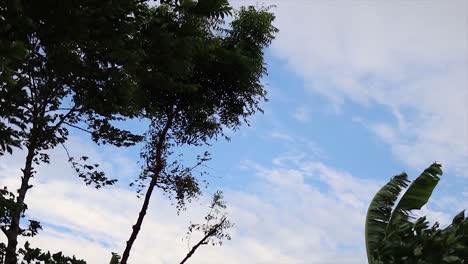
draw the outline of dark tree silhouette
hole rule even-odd
[[[22,148],[26,153],[20,178],[21,186],[17,191],[10,191],[5,187],[0,194],[0,227],[8,242],[0,247],[4,252],[6,264],[17,264],[18,236],[35,236],[41,228],[40,222],[25,217],[27,194],[36,175],[35,166],[51,162],[47,152],[61,144],[65,149],[70,128],[88,133],[97,144],[110,144],[121,147],[128,146],[143,142],[146,146],[142,156],[146,163],[138,183],[148,186],[142,208],[122,258],[122,263],[126,263],[133,242],[136,238],[148,206],[153,189],[158,187],[167,193],[173,193],[181,206],[200,193],[197,180],[190,169],[169,161],[173,147],[183,145],[203,145],[223,134],[223,128],[236,129],[251,115],[260,110],[258,103],[265,99],[265,91],[259,79],[266,73],[262,50],[269,45],[276,30],[272,25],[274,17],[267,9],[243,8],[234,13],[226,0],[203,0],[195,1],[161,0],[154,6],[148,6],[149,1],[119,0],[56,1],[6,0],[0,3],[0,155],[11,154],[17,148]],[[74,157],[68,156],[70,163],[85,183],[99,188],[114,183],[87,157]],[[131,118],[149,119],[150,127],[145,135],[137,135],[117,127],[115,121],[123,121]],[[232,14],[233,19],[229,26],[223,24]],[[207,157],[201,156],[199,162],[205,161]]]

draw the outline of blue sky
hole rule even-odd
[[[215,142],[211,148],[182,150],[188,159],[208,149],[213,158],[208,167],[210,185],[207,194],[223,188],[228,204],[228,212],[236,226],[231,232],[233,239],[220,247],[203,247],[193,258],[192,263],[365,263],[363,229],[367,206],[374,193],[393,175],[406,171],[412,179],[433,161],[442,162],[445,173],[430,203],[423,211],[430,219],[447,224],[455,213],[468,208],[468,101],[467,2],[462,0],[440,1],[316,1],[294,0],[268,3],[276,4],[277,24],[280,32],[270,48],[265,51],[269,74],[264,79],[270,101],[263,104],[264,114],[258,114],[251,118],[251,125],[229,134],[232,140]],[[53,152],[54,165],[40,167],[29,198],[31,216],[45,223],[45,229],[33,242],[44,247],[83,257],[91,263],[103,263],[109,259],[111,251],[121,252],[141,203],[127,184],[138,174],[137,149],[96,148],[82,133],[74,133],[68,144],[73,153],[86,155],[101,164],[107,173],[121,179],[117,186],[98,191],[85,187],[74,176],[60,148]],[[187,211],[178,216],[166,198],[156,193],[132,257],[134,263],[174,263],[187,253],[186,241],[182,241],[189,221],[202,221],[209,195],[195,202]],[[0,160],[0,181],[15,187],[23,153]]]

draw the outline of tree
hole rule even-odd
[[[430,166],[408,186],[409,181],[405,173],[393,177],[374,197],[369,207],[366,219],[366,229],[365,233],[367,254],[369,264],[392,263],[464,263],[463,261],[468,259],[468,221],[463,212],[454,217],[452,224],[444,229],[439,229],[439,224],[435,223],[431,228],[425,216],[415,220],[411,213],[414,210],[418,210],[427,203],[442,174],[441,165],[435,163]],[[397,205],[393,208],[401,191],[407,186],[408,188],[401,198]]]
[[[145,42],[145,53],[151,59],[145,63],[147,69],[141,78],[143,87],[150,91],[147,95],[148,100],[147,109],[151,123],[146,139],[146,146],[142,156],[145,161],[142,172],[137,182],[141,188],[147,186],[142,206],[122,256],[121,263],[126,264],[131,250],[141,228],[154,189],[159,188],[165,193],[175,196],[179,208],[183,208],[186,203],[200,195],[199,179],[193,175],[193,169],[208,159],[208,155],[202,155],[194,167],[187,167],[172,156],[176,147],[187,145],[201,146],[222,135],[224,129],[236,129],[257,111],[261,111],[258,104],[265,99],[265,91],[260,81],[261,77],[266,73],[263,57],[263,49],[269,45],[277,31],[272,25],[275,16],[264,8],[257,9],[253,7],[241,8],[227,30],[222,28],[223,16],[229,13],[231,8],[226,0],[216,1],[167,1],[151,10],[154,14],[142,32],[154,36],[151,42]],[[161,69],[158,60],[173,60],[168,68]],[[152,89],[152,86],[161,84],[162,89]]]
[[[201,193],[196,179],[192,174],[193,170],[170,158],[175,145],[203,145],[223,134],[223,129],[237,129],[251,115],[261,110],[258,105],[265,97],[265,91],[259,80],[266,72],[263,59],[263,50],[272,40],[277,29],[271,25],[274,17],[267,9],[242,8],[228,29],[223,28],[224,18],[232,13],[227,0],[202,0],[196,1],[160,0],[158,5],[151,7],[145,1],[125,0],[75,1],[71,0],[57,1],[8,0],[0,2],[0,121],[0,155],[13,152],[14,148],[24,148],[26,152],[25,165],[22,171],[21,186],[16,193],[4,188],[0,194],[0,228],[7,238],[5,264],[16,264],[18,236],[35,236],[41,227],[39,222],[31,219],[28,228],[20,225],[27,209],[26,198],[37,165],[50,162],[47,151],[66,143],[70,128],[89,133],[96,144],[112,144],[118,146],[128,146],[144,141],[146,146],[142,154],[145,164],[138,182],[142,188],[149,181],[142,209],[122,259],[125,263],[143,220],[153,190],[156,186],[169,194],[174,194],[180,206]],[[88,157],[77,158],[69,156],[70,163],[87,185],[91,184],[98,188],[116,182],[97,170],[98,164],[88,164]],[[129,118],[149,119],[150,127],[145,137],[117,128],[114,121],[121,121]],[[208,156],[204,155],[199,158],[199,164],[207,160]]]
[[[66,142],[70,128],[76,128],[91,134],[93,140],[99,143],[108,143],[120,146],[128,146],[140,141],[142,137],[114,127],[111,121],[136,116],[140,111],[132,102],[136,87],[134,77],[129,70],[136,60],[139,49],[133,49],[135,32],[138,32],[139,18],[138,13],[147,6],[133,0],[105,1],[56,1],[8,0],[0,2],[0,156],[6,153],[12,153],[14,148],[24,148],[26,152],[25,165],[22,170],[21,185],[15,194],[4,188],[0,194],[0,228],[7,238],[5,264],[16,264],[18,236],[34,236],[41,227],[39,222],[31,220],[29,227],[22,227],[20,223],[27,208],[25,201],[28,190],[32,187],[31,180],[35,174],[34,166],[49,162],[47,151]],[[96,166],[87,164],[78,165],[78,161],[71,159],[73,165],[87,184],[94,184],[97,188],[115,182],[96,170]],[[88,158],[82,157],[81,162]]]

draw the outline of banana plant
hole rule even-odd
[[[365,239],[367,256],[369,264],[379,264],[384,263],[379,254],[382,249],[382,242],[392,237],[403,228],[412,228],[413,224],[412,211],[421,209],[428,201],[442,174],[441,165],[437,163],[433,163],[416,179],[412,182],[409,181],[406,173],[395,176],[384,186],[378,191],[372,200],[368,209],[365,224]],[[407,189],[395,207],[395,204],[400,194],[406,187]]]

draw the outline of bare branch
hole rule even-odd
[[[61,126],[65,121],[77,108],[76,104],[75,106],[72,107],[69,111],[69,112],[64,115],[55,126],[53,126],[51,131],[53,132]]]
[[[81,109],[77,108],[58,108],[56,109],[50,109],[45,111],[48,112],[63,111],[70,111],[70,110],[74,112],[77,112],[83,110],[80,108]]]
[[[72,158],[69,153],[69,152],[64,143],[61,143],[61,144],[64,149],[69,160]]]
[[[71,127],[75,128],[88,133],[90,134],[94,133],[91,131],[78,126],[72,124],[64,121],[63,124],[67,125]]]
[[[61,144],[65,151],[68,158],[68,160],[70,163],[72,167],[76,172],[78,169],[73,161],[73,157],[70,154],[67,148],[64,143],[61,143]]]

